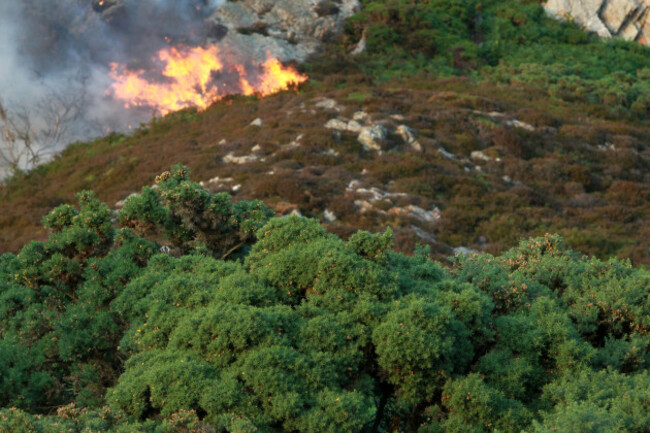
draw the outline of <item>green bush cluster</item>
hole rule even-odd
[[[254,234],[273,214],[261,201],[243,201],[232,204],[230,195],[226,193],[212,194],[201,185],[189,180],[189,168],[178,165],[156,177],[156,188],[145,187],[140,194],[133,195],[127,199],[119,215],[119,221],[122,226],[132,228],[140,235],[162,232],[173,247],[178,248],[183,254],[201,247],[216,257],[224,259],[246,246],[254,239]]]
[[[12,406],[45,412],[64,403],[75,402],[82,405],[93,405],[101,401],[106,387],[112,385],[120,373],[124,359],[116,349],[124,331],[125,323],[111,304],[129,282],[140,273],[160,247],[156,242],[142,238],[130,226],[139,228],[150,222],[163,224],[166,231],[189,253],[189,245],[197,245],[191,252],[220,255],[227,246],[230,253],[249,242],[255,229],[268,220],[269,212],[260,202],[242,202],[231,205],[229,196],[213,196],[196,184],[178,180],[182,173],[188,173],[184,167],[174,167],[175,176],[160,184],[159,191],[173,198],[163,203],[153,190],[145,189],[142,195],[133,198],[117,219],[125,223],[121,229],[115,230],[113,212],[90,192],[83,192],[77,195],[79,206],[61,205],[43,218],[43,223],[51,232],[48,241],[28,243],[17,255],[5,254],[0,261],[0,351],[0,401],[2,406]],[[183,218],[191,207],[196,214],[187,222]],[[215,236],[216,220],[228,222],[219,226]]]
[[[365,0],[361,11],[347,22],[343,45],[349,49],[364,36],[366,40],[367,51],[352,62],[368,74],[381,80],[426,72],[436,75],[470,75],[478,80],[492,80],[510,85],[515,83],[544,89],[552,96],[565,100],[607,104],[610,115],[646,118],[650,105],[647,76],[650,65],[648,49],[635,43],[617,40],[605,41],[580,29],[573,22],[559,22],[545,15],[541,2],[534,0]]]
[[[548,432],[647,431],[650,427],[650,381],[647,371],[650,358],[650,272],[619,260],[601,261],[576,254],[556,235],[530,239],[500,256],[478,254],[455,257],[448,269],[431,260],[425,247],[408,256],[392,251],[392,233],[358,232],[346,242],[324,230],[315,220],[293,217],[267,219],[268,212],[256,202],[230,203],[226,196],[210,194],[189,180],[186,169],[178,166],[160,176],[157,189],[148,189],[130,201],[117,219],[135,228],[113,229],[110,210],[87,192],[79,194],[79,208],[61,205],[43,220],[52,232],[49,241],[27,245],[19,254],[0,256],[0,432],[108,431],[179,432]],[[179,244],[179,254],[157,253],[162,232]],[[250,242],[228,261],[222,260],[224,248]],[[137,234],[147,224],[158,229],[149,240]]]

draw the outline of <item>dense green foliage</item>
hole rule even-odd
[[[397,77],[407,74],[468,74],[480,79],[494,80],[506,84],[518,83],[534,87],[541,87],[551,95],[564,100],[603,103],[608,106],[612,115],[647,117],[650,113],[650,62],[647,47],[618,40],[604,41],[593,35],[589,35],[570,22],[559,22],[546,16],[541,3],[536,0],[365,0],[363,10],[347,22],[346,39],[348,47],[365,35],[368,48],[358,65],[369,74],[381,78]]]
[[[558,235],[529,239],[499,257],[484,255],[457,256],[448,270],[429,259],[422,247],[412,257],[391,251],[392,233],[359,232],[345,242],[324,230],[317,221],[295,217],[269,219],[265,206],[255,202],[231,203],[227,195],[212,194],[188,179],[188,169],[178,166],[158,177],[158,187],[131,198],[117,219],[130,227],[114,229],[111,212],[89,192],[79,193],[79,208],[63,204],[43,219],[51,234],[47,242],[27,244],[19,254],[0,256],[0,407],[0,432],[127,431],[170,432],[552,432],[647,431],[650,427],[650,303],[650,272],[620,260],[599,261],[572,252]],[[178,249],[159,254],[160,243],[175,245]]]

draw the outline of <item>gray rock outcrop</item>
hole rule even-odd
[[[226,1],[209,19],[215,31],[215,41],[236,59],[265,58],[268,54],[282,61],[292,60],[303,61],[318,48],[322,42],[332,37],[342,29],[345,20],[357,12],[360,6],[359,0],[324,1],[320,0],[240,0],[236,1]]]
[[[556,18],[574,21],[587,30],[594,32],[602,37],[619,37],[627,40],[636,41],[645,45],[650,45],[650,0],[548,0],[544,6],[548,14]]]

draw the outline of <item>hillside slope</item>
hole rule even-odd
[[[647,218],[650,210],[650,50],[631,43],[599,40],[569,24],[548,20],[537,2],[513,1],[503,2],[428,1],[424,2],[367,1],[347,25],[345,32],[302,68],[312,79],[297,92],[287,92],[262,99],[234,97],[215,104],[204,112],[185,111],[154,119],[127,137],[116,133],[90,143],[73,144],[53,162],[8,180],[0,192],[4,210],[0,216],[0,251],[15,251],[28,240],[45,238],[39,220],[52,206],[70,201],[75,191],[93,188],[101,199],[114,204],[153,181],[152,175],[177,162],[185,163],[212,190],[228,190],[237,199],[260,198],[280,214],[297,212],[322,219],[330,230],[345,237],[358,228],[380,229],[389,225],[395,228],[398,249],[411,251],[415,242],[432,244],[440,259],[463,247],[496,253],[516,244],[521,236],[561,233],[575,249],[601,257],[616,255],[641,263],[649,263]],[[349,54],[363,38],[367,50],[359,55]],[[261,126],[251,124],[260,118]]]

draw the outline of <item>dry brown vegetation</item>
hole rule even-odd
[[[91,143],[73,144],[53,161],[28,174],[11,178],[1,190],[0,251],[15,251],[28,240],[45,238],[39,219],[55,205],[72,201],[74,192],[90,188],[111,205],[144,186],[151,185],[156,174],[179,162],[192,168],[194,178],[204,180],[209,189],[217,186],[206,182],[216,176],[233,179],[226,187],[242,184],[234,199],[260,198],[281,214],[297,209],[305,216],[320,217],[327,208],[338,218],[327,228],[345,237],[358,228],[377,230],[389,225],[397,229],[398,248],[409,252],[417,241],[427,243],[414,233],[413,224],[435,236],[434,253],[440,258],[452,253],[450,247],[463,246],[495,253],[516,244],[521,237],[556,232],[565,236],[569,244],[583,252],[599,256],[619,255],[639,263],[650,263],[648,250],[650,202],[650,123],[640,120],[612,121],[599,106],[565,102],[528,88],[471,82],[468,78],[440,79],[412,78],[373,86],[361,75],[328,75],[314,79],[297,93],[287,92],[262,99],[235,97],[215,104],[204,112],[182,111],[148,123],[129,136],[114,133]],[[328,119],[340,116],[349,118],[359,109],[390,124],[405,123],[417,131],[422,153],[414,151],[396,136],[389,136],[390,150],[381,155],[363,150],[354,133],[336,134],[322,126]],[[345,186],[357,178],[362,186],[408,194],[400,201],[360,213]],[[438,222],[424,224],[390,210],[391,206],[405,206],[411,204],[424,208],[439,207],[443,216]],[[260,160],[240,165],[222,162],[225,155],[249,155],[256,144]],[[316,97],[331,97],[344,107],[342,114],[313,107]],[[490,117],[489,112],[505,113],[504,119],[516,119],[536,126],[534,132],[507,125],[499,118]],[[471,160],[471,152],[481,150],[490,160]],[[263,128],[249,125],[257,117],[263,119]],[[454,160],[442,155],[440,147],[458,157]],[[400,122],[389,120],[395,113],[405,117]],[[286,146],[302,134],[299,146]]]

